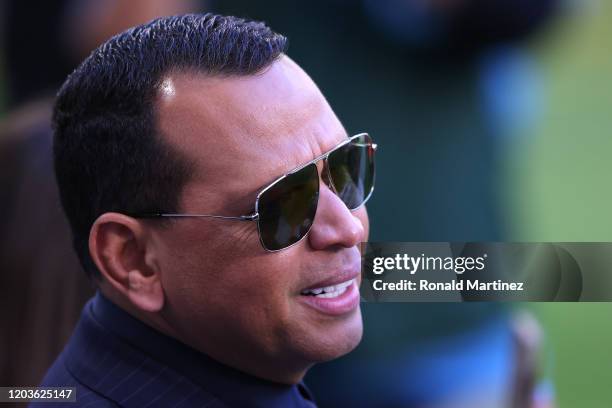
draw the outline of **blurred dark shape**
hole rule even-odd
[[[4,20],[5,78],[8,108],[13,108],[27,101],[46,93],[54,92],[56,87],[61,83],[74,67],[74,62],[62,44],[63,17],[66,6],[70,0],[46,0],[38,1],[8,0],[4,6],[5,13]]]
[[[50,120],[53,94],[77,64],[91,49],[118,31],[159,16],[195,10],[206,2],[195,0],[66,0],[32,1],[10,0],[4,5],[7,76],[10,112],[0,125],[0,162],[3,166],[0,178],[0,297],[2,303],[0,313],[0,385],[33,386],[40,383],[43,375],[61,350],[72,331],[85,301],[93,294],[93,289],[76,258],[67,221],[61,209],[52,164],[52,135]]]
[[[459,9],[453,20],[449,36],[452,42],[463,48],[472,47],[483,47],[507,42],[524,40],[542,27],[558,10],[559,0],[471,0],[465,2],[465,6]]]
[[[111,36],[127,28],[163,15],[179,14],[200,9],[206,5],[206,0],[24,0],[8,0],[4,6],[4,28],[7,95],[8,109],[13,108],[33,98],[54,93],[67,76],[88,53]]]
[[[381,34],[391,41],[402,45],[414,51],[423,51],[445,57],[463,55],[473,55],[489,47],[505,43],[521,41],[540,29],[559,9],[559,0],[541,0],[537,1],[527,0],[362,0],[366,14],[373,25]]]
[[[93,50],[113,35],[126,29],[162,16],[183,14],[206,8],[207,0],[70,0],[71,4],[68,10],[65,27],[63,34],[63,43],[65,48],[69,50],[74,60],[81,61]]]
[[[1,358],[0,385],[30,386],[37,384],[70,335],[84,303],[93,293],[90,282],[82,271],[72,248],[69,227],[64,219],[54,177],[51,152],[52,134],[49,125],[51,111],[49,100],[42,100],[14,112],[4,121],[0,129],[0,161],[3,165],[3,171],[0,175],[1,194],[0,199],[0,250],[0,298],[3,304],[0,308]]]

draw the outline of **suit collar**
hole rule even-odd
[[[292,386],[264,381],[224,365],[170,337],[166,336],[133,317],[98,293],[86,305],[74,337],[69,346],[71,350],[66,361],[67,367],[78,379],[93,389],[128,407],[142,407],[147,395],[138,396],[138,392],[129,400],[125,401],[126,387],[136,390],[140,387],[146,391],[147,382],[167,386],[180,380],[185,392],[200,393],[203,399],[217,399],[231,406],[301,406],[313,406],[312,397],[303,384]],[[114,373],[132,376],[121,385]]]

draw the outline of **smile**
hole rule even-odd
[[[334,285],[318,288],[311,289],[302,291],[301,294],[307,296],[314,296],[320,298],[334,298],[339,296],[343,294],[347,289],[356,279],[351,279],[344,282]]]
[[[303,290],[300,294],[299,299],[304,305],[325,315],[332,316],[341,316],[352,312],[359,307],[360,297],[358,286],[358,278],[354,278],[329,286],[325,286]]]

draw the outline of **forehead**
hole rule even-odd
[[[164,78],[158,91],[157,115],[158,125],[163,138],[194,162],[195,170],[189,188],[207,186],[209,191],[229,192],[246,192],[250,189],[255,190],[282,174],[329,150],[347,137],[344,129],[317,87],[304,71],[287,56],[283,56],[262,73],[246,76],[207,76],[195,73],[171,73]]]

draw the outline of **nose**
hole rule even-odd
[[[339,246],[349,248],[359,244],[361,242],[365,241],[366,237],[365,227],[360,219],[352,212],[347,207],[340,199],[323,181],[320,185],[319,199],[316,216],[308,236],[311,247],[316,250],[320,250],[327,249],[334,246]]]

